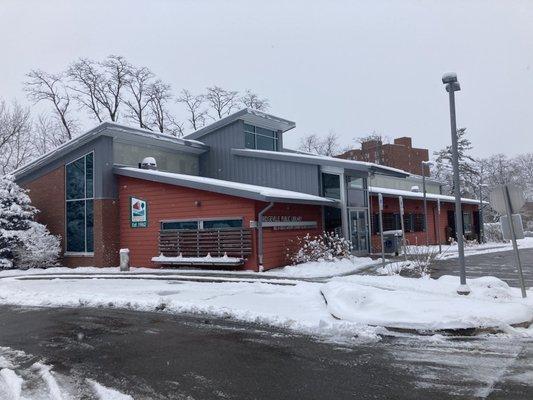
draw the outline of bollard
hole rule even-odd
[[[120,249],[119,253],[120,255],[120,271],[129,271],[129,249]]]

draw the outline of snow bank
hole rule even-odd
[[[406,278],[398,276],[377,277],[365,276],[352,276],[341,279],[335,279],[324,285],[321,290],[327,302],[328,311],[334,316],[342,320],[364,324],[406,329],[429,330],[472,328],[487,328],[518,324],[533,320],[533,301],[529,299],[521,299],[519,289],[510,288],[506,283],[495,277],[485,277],[467,280],[472,292],[469,296],[457,295],[458,277],[444,276],[436,280],[427,278]]]
[[[133,400],[132,396],[124,394],[114,389],[108,388],[91,379],[87,379],[87,381],[96,396],[97,400]]]
[[[477,244],[465,246],[465,256],[479,255],[512,250],[512,242],[502,243],[488,242],[490,243]],[[449,259],[458,258],[458,247],[456,243],[451,245],[442,245],[442,253],[437,256],[437,259]],[[517,241],[519,249],[528,249],[533,248],[533,237],[526,237]],[[428,246],[434,251],[438,251],[438,245]]]
[[[8,397],[6,398],[9,400],[19,400],[21,395],[21,391],[23,379],[18,376],[12,369],[5,368],[0,371],[0,389],[2,389]]]
[[[367,257],[351,257],[353,258],[330,261],[323,261],[309,262],[301,264],[293,265],[267,271],[268,275],[279,277],[304,278],[315,278],[328,277],[352,273],[358,272],[371,266],[379,264],[380,262]]]

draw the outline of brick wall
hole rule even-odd
[[[287,249],[294,250],[297,237],[304,237],[307,233],[313,236],[322,233],[322,213],[321,206],[293,204],[277,204],[264,215],[269,216],[291,216],[302,217],[302,221],[317,221],[317,229],[297,229],[283,230],[271,228],[263,228],[264,258],[264,268],[265,270],[286,265],[288,264],[287,253]],[[266,203],[258,203],[257,212],[266,206]]]
[[[118,239],[118,212],[116,201],[111,199],[94,199],[94,256],[65,256],[65,170],[62,166],[30,182],[21,185],[28,189],[32,204],[40,210],[37,216],[37,221],[47,226],[51,233],[61,237],[61,264],[68,267],[89,266],[105,267],[118,265],[118,251],[117,247]]]

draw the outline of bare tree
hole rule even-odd
[[[84,58],[80,58],[79,60],[71,64],[67,70],[67,75],[70,80],[70,85],[67,87],[74,93],[73,98],[80,104],[82,108],[86,108],[98,122],[102,122],[105,118],[105,111],[99,99],[99,92],[102,91],[101,85],[103,84],[104,79],[97,63],[91,60]]]
[[[331,132],[323,138],[315,134],[308,135],[304,137],[300,140],[299,150],[304,152],[316,154],[318,155],[333,156],[339,153],[340,147],[338,140],[338,137],[335,133]]]
[[[150,112],[150,107],[152,100],[151,88],[153,84],[151,82],[155,75],[147,68],[143,67],[138,68],[132,67],[129,72],[129,77],[127,84],[129,95],[124,97],[124,102],[129,110],[128,118],[134,121],[142,128],[149,129],[148,113]]]
[[[100,103],[107,111],[111,121],[118,121],[122,92],[128,81],[128,73],[131,68],[128,62],[122,56],[110,55],[104,61],[99,64],[102,69],[102,82],[98,86],[97,95],[97,99]]]
[[[44,114],[40,114],[33,125],[32,140],[34,149],[36,154],[44,154],[54,149],[69,140],[65,133],[65,132],[55,119],[50,118]]]
[[[207,88],[206,100],[210,107],[214,111],[215,115],[210,117],[216,120],[216,119],[220,119],[229,114],[238,106],[238,91],[233,91],[227,90],[215,85],[215,86]]]
[[[157,80],[151,84],[148,91],[150,99],[149,103],[150,109],[150,122],[155,128],[161,132],[168,132],[177,136],[183,136],[183,125],[175,120],[175,119],[170,113],[168,109],[168,102],[172,100],[171,86],[159,80]]]
[[[70,116],[70,110],[71,100],[68,92],[63,82],[63,75],[50,74],[40,70],[32,70],[27,76],[28,80],[24,83],[24,87],[29,99],[36,103],[43,101],[49,102],[53,106],[54,112],[64,129],[67,135],[68,139],[72,138],[76,130],[76,122]]]
[[[267,111],[270,106],[268,98],[260,98],[258,94],[255,93],[248,89],[247,88],[244,95],[240,99],[241,104],[248,108],[254,109],[260,111]]]
[[[33,141],[31,137],[31,121],[29,108],[23,107],[16,102],[13,102],[10,107],[4,100],[0,100],[0,170],[2,174],[6,174],[28,162],[34,156],[33,147]]]
[[[183,89],[180,94],[176,101],[184,105],[189,116],[187,120],[193,130],[197,130],[205,126],[206,121],[207,111],[204,107],[205,101],[205,96],[201,95],[194,95],[189,91],[187,89]]]

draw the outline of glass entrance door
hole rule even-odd
[[[366,254],[369,252],[368,239],[368,215],[366,209],[349,209],[350,237],[354,254]]]

